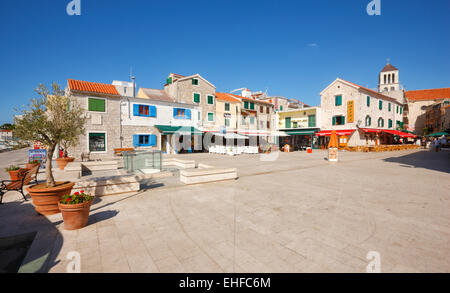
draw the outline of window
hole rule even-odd
[[[194,103],[200,103],[201,97],[199,93],[194,93],[193,95],[193,99]]]
[[[145,135],[137,134],[133,136],[133,145],[136,146],[156,146],[156,135]]]
[[[380,99],[379,104],[379,110],[382,110],[383,107],[382,102]]]
[[[89,133],[89,151],[92,152],[105,152],[106,150],[106,133]]]
[[[210,95],[209,96],[208,94],[207,99],[208,104],[214,104],[214,96]]]
[[[344,125],[345,123],[345,117],[343,116],[334,116],[332,119],[332,125]]]
[[[384,119],[380,117],[378,120],[378,127],[384,127]]]
[[[384,75],[384,84],[388,83],[387,82],[387,75]]]
[[[341,106],[342,104],[342,96],[340,95],[336,96],[335,97],[335,106]]]
[[[270,121],[267,121],[267,128],[270,129]]]
[[[253,125],[254,125],[255,121],[255,117],[250,117],[250,124]]]
[[[392,128],[393,124],[392,120],[390,118],[388,121],[388,128]]]
[[[193,80],[192,78],[192,85],[199,85],[199,80],[194,78]]]
[[[106,101],[105,99],[101,99],[89,98],[88,101],[88,109],[89,111],[98,112],[106,112],[106,108],[105,105]]]
[[[201,118],[201,114],[202,113],[198,112],[198,119],[200,122]]]
[[[230,111],[230,104],[229,103],[225,103],[225,111]]]
[[[214,113],[208,113],[208,120],[209,122],[213,122],[214,120]]]
[[[298,126],[298,122],[293,122],[293,128],[297,128]]]
[[[316,116],[314,115],[309,115],[308,118],[308,127],[315,127],[316,125]]]
[[[388,106],[388,110],[390,113],[391,109],[391,103],[389,103]]]
[[[249,102],[248,101],[244,101],[244,107],[245,109],[249,109]]]
[[[285,120],[285,128],[291,128],[291,117],[286,117]]]
[[[399,113],[399,106],[397,105],[396,109],[396,113]]]
[[[283,106],[280,106],[280,111],[283,111]]]
[[[264,108],[261,104],[260,109],[260,113],[264,113]]]
[[[367,107],[370,107],[370,96],[367,96]]]
[[[266,113],[269,114],[270,114],[270,108],[268,106],[266,109]]]
[[[393,72],[392,77],[392,83],[395,83],[395,75]]]
[[[254,110],[255,109],[255,105],[254,102],[250,102],[250,110]]]
[[[371,126],[371,117],[370,116],[366,116],[365,121],[365,126]]]
[[[176,119],[181,119],[190,120],[191,118],[191,110],[187,109],[178,108],[174,108],[173,111],[173,117]]]
[[[230,118],[229,117],[225,117],[225,126],[229,127],[230,125]]]
[[[401,106],[400,109],[400,114],[402,114],[402,110],[403,111]]]
[[[134,104],[133,107],[133,114],[134,116],[151,117],[156,117],[156,108],[155,106],[145,105]]]

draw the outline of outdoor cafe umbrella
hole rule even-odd
[[[337,136],[336,132],[334,129],[331,133],[330,141],[328,145],[328,148],[336,148],[338,147]]]

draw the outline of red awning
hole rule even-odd
[[[395,130],[383,130],[384,132],[399,136],[403,138],[407,137],[416,138],[417,136],[412,134],[399,131]]]
[[[365,133],[379,133],[383,131],[384,130],[378,129],[362,128],[360,129]]]
[[[336,130],[336,134],[339,136],[350,136],[355,130],[353,129],[351,130]],[[325,130],[316,133],[316,136],[331,136],[331,134],[332,130]]]

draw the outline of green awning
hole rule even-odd
[[[444,135],[445,136],[449,136],[449,133],[442,131],[443,132],[432,133],[434,134],[425,135],[428,137],[439,137]]]
[[[300,129],[295,129],[291,130],[281,130],[284,132],[288,134],[289,135],[313,135],[319,130],[309,129],[302,130]]]
[[[194,127],[189,127],[183,126],[178,129],[178,132],[189,132],[193,135],[202,135],[203,133],[203,132],[199,130]]]
[[[194,127],[182,126],[184,127],[177,126],[159,125],[155,125],[156,128],[163,134],[173,134],[178,132],[181,133],[190,133],[196,135],[201,135],[202,133],[203,132],[199,130]]]

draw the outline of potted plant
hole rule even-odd
[[[5,168],[5,171],[9,173],[11,180],[12,181],[16,181],[22,178],[22,174],[19,173],[22,173],[24,169],[21,168],[17,166],[13,165],[9,166],[10,167]]]
[[[85,227],[88,221],[89,216],[90,208],[92,204],[94,197],[87,194],[83,190],[72,194],[67,194],[62,197],[62,200],[58,204],[60,211],[61,211],[64,223],[64,228],[67,230],[76,230]]]
[[[46,86],[41,84],[36,90],[39,97],[31,100],[31,104],[21,111],[22,116],[16,122],[15,135],[25,141],[38,141],[46,147],[47,152],[46,167],[46,182],[32,186],[27,188],[37,212],[43,215],[49,215],[59,213],[58,203],[64,194],[70,194],[75,183],[69,181],[61,182],[56,182],[52,172],[52,161],[56,146],[64,140],[77,142],[79,137],[85,133],[84,126],[86,122],[86,117],[85,112],[78,103],[71,101],[70,96],[56,84],[53,84],[51,92]]]
[[[61,158],[57,158],[56,161],[60,170],[64,170],[68,163],[72,162],[76,159],[72,157],[69,157],[68,154],[67,149],[72,146],[76,145],[77,141],[69,140],[62,140],[60,143],[63,148],[63,155]]]
[[[36,166],[41,164],[42,163],[38,160],[31,160],[27,163],[26,164],[26,169],[32,170],[30,169],[32,169]]]

